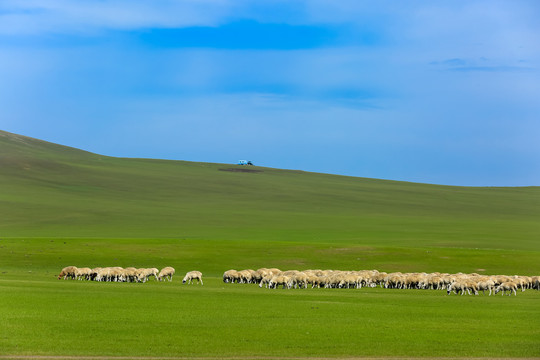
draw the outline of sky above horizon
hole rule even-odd
[[[155,158],[224,163],[235,163],[240,159],[252,160],[256,165],[364,177],[464,186],[540,186],[540,2],[534,0],[480,1],[396,1],[164,0],[149,1],[137,0],[0,0],[0,129],[111,156]]]

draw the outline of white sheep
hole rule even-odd
[[[91,277],[92,271],[93,273],[92,269],[86,267],[84,268],[77,268],[75,272],[75,275],[78,280],[83,280],[83,279],[87,280]]]
[[[268,288],[276,288],[280,285],[282,285],[284,290],[287,286],[287,289],[290,289],[292,285],[291,281],[291,277],[286,275],[274,275],[268,284]]]
[[[195,280],[197,280],[202,286],[203,284],[202,277],[202,273],[199,271],[191,271],[187,273],[183,279],[182,283],[185,284],[186,282],[189,284],[190,284]]]
[[[489,295],[490,297],[495,286],[495,282],[492,280],[488,280],[490,279],[483,281],[479,281],[477,284],[478,290],[483,292],[483,294],[485,294],[485,290],[489,290]]]
[[[264,285],[267,289],[269,283],[273,277],[274,276],[270,273],[269,273],[265,275],[264,275],[260,281],[259,283],[259,287],[262,288],[263,286]]]
[[[171,267],[165,267],[159,272],[158,276],[158,280],[160,281],[164,278],[167,279],[168,277],[169,281],[172,281],[172,276],[174,275],[175,271],[175,269]]]
[[[239,278],[238,271],[233,269],[227,271],[225,271],[223,275],[223,282],[227,283],[232,282],[230,283],[234,283],[237,278]]]
[[[149,277],[154,276],[156,280],[159,280],[159,270],[156,268],[142,268],[137,270],[137,281],[145,283],[149,278]]]
[[[159,270],[156,268],[149,268],[148,271],[149,277],[154,276],[155,280],[158,281]],[[173,272],[174,274],[174,270],[173,268]]]
[[[500,284],[495,290],[495,294],[496,294],[501,291],[502,291],[502,295],[504,296],[505,292],[508,291],[508,295],[511,296],[512,292],[513,292],[516,297],[517,295],[517,287],[518,287],[516,283],[510,281]]]
[[[302,272],[300,272],[292,276],[292,283],[295,289],[296,288],[307,288],[308,282],[308,275]]]
[[[122,276],[124,280],[124,281],[131,282],[137,281],[138,270],[136,268],[132,267],[127,267],[129,268],[124,269]]]
[[[109,278],[110,274],[111,268],[107,267],[105,268],[100,268],[97,272],[96,277],[95,275],[95,280],[99,282],[104,281],[108,281],[111,279]]]
[[[467,287],[465,283],[460,281],[456,281],[448,285],[447,290],[447,295],[450,295],[451,292],[453,292],[457,294],[461,293],[461,295],[465,295],[463,294],[467,291]]]
[[[532,277],[532,288],[538,290],[540,290],[540,276],[536,276]]]
[[[62,279],[63,278],[64,280],[68,278],[75,279],[76,277],[76,275],[77,267],[73,266],[69,266],[64,268],[63,268],[58,276],[58,279]]]
[[[253,279],[253,273],[250,271],[254,271],[249,269],[247,270],[242,270],[238,272],[238,274],[240,278],[240,283],[251,283]]]
[[[96,278],[98,274],[98,272],[103,268],[99,267],[97,267],[92,269],[92,272],[90,276],[90,280],[96,280]]]

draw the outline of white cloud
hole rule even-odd
[[[218,25],[223,19],[231,15],[235,7],[230,1],[222,0],[185,0],[181,1],[167,0],[146,1],[138,0],[123,1],[119,0],[100,1],[86,0],[30,0],[22,2],[15,0],[4,0],[0,6],[0,34],[78,33],[97,32],[110,29],[128,30],[153,27],[160,27],[211,26]]]

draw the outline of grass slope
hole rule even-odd
[[[237,172],[241,167],[230,165],[107,157],[0,131],[0,328],[0,355],[160,356],[273,357],[354,357],[358,356],[447,357],[540,357],[540,292],[520,292],[517,297],[447,296],[438,291],[371,289],[349,290],[326,289],[268,290],[251,285],[225,285],[218,276],[230,268],[278,267],[282,269],[325,268],[347,270],[474,272],[493,274],[540,274],[540,188],[469,188],[419,184],[250,167],[259,172]],[[67,265],[98,266],[176,267],[178,274],[173,283],[115,284],[55,280],[60,268]],[[198,269],[205,274],[205,287],[180,285],[181,272]]]
[[[2,191],[0,202],[0,236],[124,237],[206,239],[244,239],[252,241],[268,241],[344,242],[354,244],[402,246],[427,246],[540,250],[540,187],[518,188],[473,188],[430,185],[319,174],[255,167],[249,169],[261,172],[219,171],[247,169],[232,165],[152,160],[111,158],[15,135],[0,132],[0,187]]]

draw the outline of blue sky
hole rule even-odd
[[[357,176],[430,183],[475,186],[511,186],[540,185],[540,14],[539,1],[344,1],[140,0],[0,0],[0,129],[112,156],[158,158],[227,163],[234,163],[239,159],[251,159],[256,165]]]

